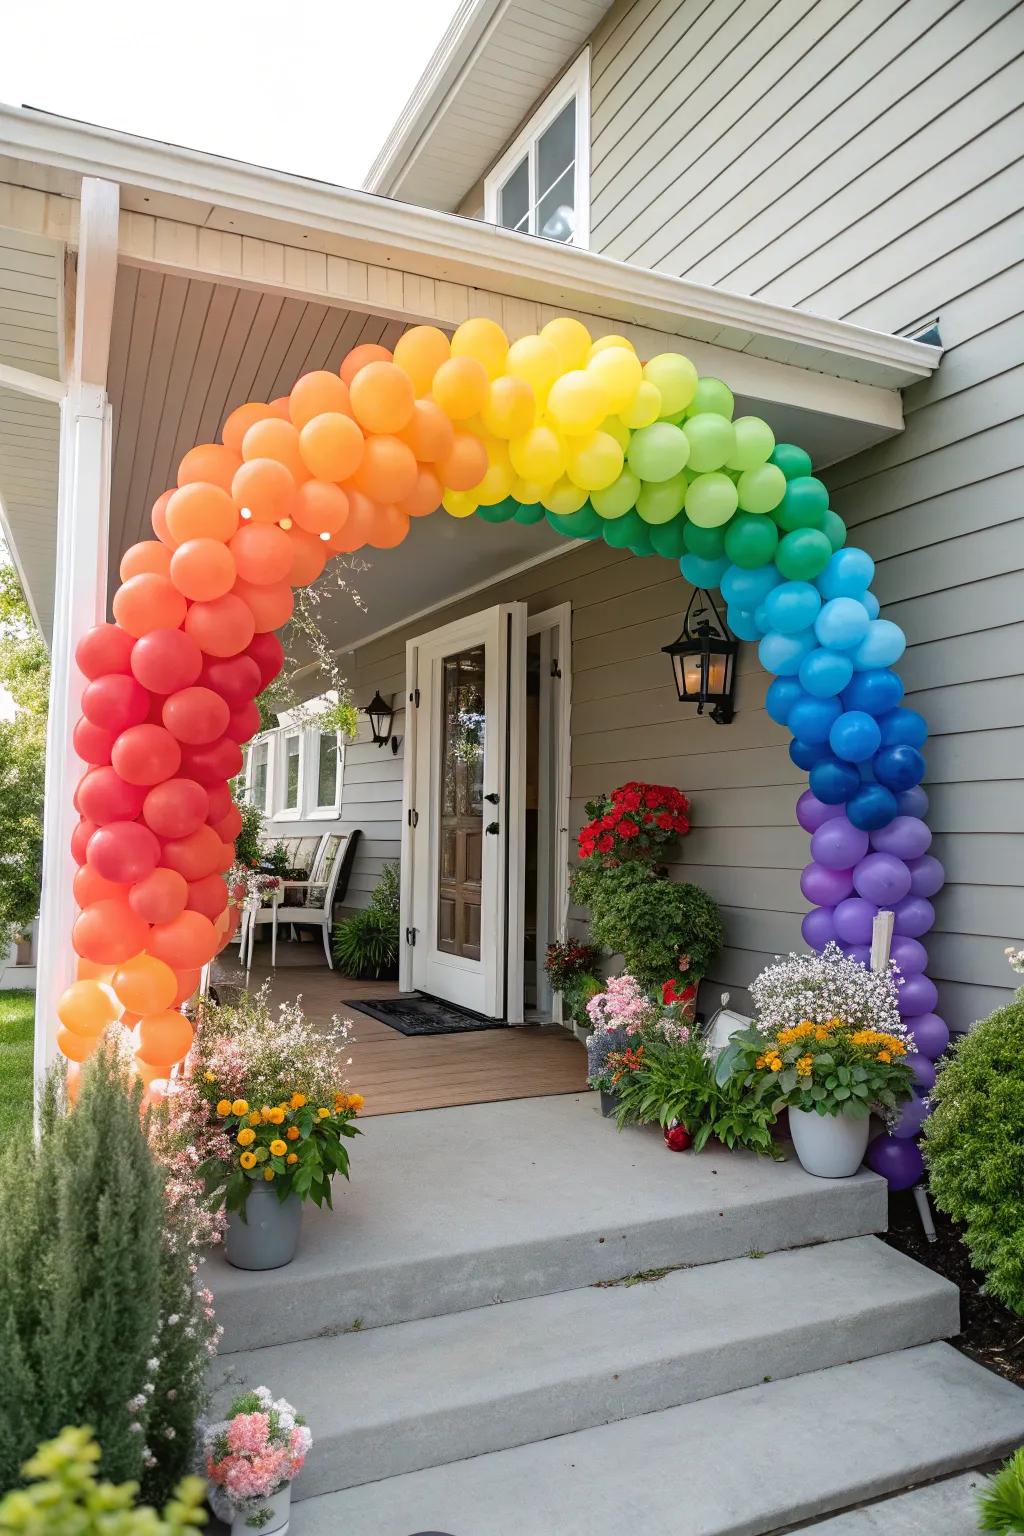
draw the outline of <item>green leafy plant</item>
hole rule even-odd
[[[368,907],[356,912],[336,926],[333,937],[334,957],[344,974],[356,978],[378,979],[395,973],[398,965],[400,896],[399,865],[394,863],[384,866],[380,881],[371,895]]]
[[[290,868],[289,854],[283,842],[278,841],[262,853],[260,861],[269,867],[269,872],[279,877],[284,877]]]
[[[683,973],[695,981],[706,974],[723,941],[724,929],[719,909],[710,896],[698,886],[670,881],[642,863],[631,862],[604,869],[597,860],[589,860],[574,869],[570,886],[572,901],[590,910],[590,939],[602,950],[623,956],[628,971],[648,990],[660,989],[666,981]]]
[[[984,1483],[978,1493],[980,1531],[1001,1533],[1005,1536],[1024,1532],[1024,1448],[1019,1448],[993,1477]]]
[[[570,939],[549,944],[546,951],[545,970],[553,989],[561,994],[564,1007],[572,1021],[582,1027],[590,1027],[586,1012],[587,1003],[602,990],[604,984],[597,973],[600,957],[599,951],[594,946]]]
[[[49,680],[48,651],[29,610],[15,570],[0,543],[0,690],[11,694],[15,709],[14,719],[0,720],[0,851],[0,952],[5,951],[17,935],[28,930],[38,911],[41,861],[46,727]]]
[[[962,1234],[973,1264],[985,1274],[986,1290],[1018,1314],[1024,1315],[1024,988],[1007,1005],[998,1009],[959,1040],[952,1053],[941,1066],[933,1093],[933,1113],[925,1122],[924,1152],[932,1194],[938,1207],[963,1226]]]
[[[242,819],[242,829],[235,841],[236,858],[239,863],[254,868],[262,861],[262,840],[264,829],[264,816],[257,806],[242,799],[236,799],[235,803]]]
[[[782,1155],[770,1134],[777,1115],[772,1105],[742,1091],[738,1083],[719,1083],[703,1042],[694,1036],[679,1044],[648,1042],[610,1058],[611,1080],[618,1094],[616,1118],[619,1129],[628,1123],[659,1124],[664,1128],[676,1123],[684,1125],[691,1136],[694,1153],[700,1151],[713,1135],[731,1149],[739,1145],[779,1159]]]

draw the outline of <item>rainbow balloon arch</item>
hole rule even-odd
[[[944,871],[929,851],[921,715],[903,705],[903,684],[893,668],[906,646],[901,628],[879,616],[870,555],[846,543],[847,530],[801,447],[776,443],[769,425],[753,415],[734,419],[732,391],[673,352],[641,362],[629,340],[612,334],[594,341],[582,323],[566,316],[511,344],[495,321],[472,318],[449,336],[429,325],[407,330],[391,353],[377,345],[355,347],[338,371],[304,374],[286,398],[241,405],[226,419],[221,441],[192,448],[150,515],[155,536],[124,554],[112,619],[84,635],[75,656],[86,682],[73,745],[87,766],[74,797],[80,820],[74,833],[77,978],[59,1000],[58,1047],[72,1064],[86,1061],[108,1025],[130,1028],[139,1072],[156,1093],[190,1048],[193,1027],[181,1009],[238,926],[225,880],[241,824],[228,784],[242,767],[242,747],[260,728],[255,696],[279,673],[285,655],[275,633],[292,615],[293,588],[314,583],[332,555],[402,543],[413,519],[434,514],[549,524],[562,534],[675,560],[689,584],[723,592],[731,632],[752,644],[772,674],[765,707],[793,736],[789,755],[810,777],[795,814],[812,841],[800,888],[813,906],[802,922],[803,937],[816,951],[833,941],[867,964],[873,920],[881,908],[895,912],[892,956],[903,975],[899,1007],[915,1040],[916,1093],[893,1132],[874,1141],[868,1160],[898,1188],[908,1187],[922,1174],[917,1144],[937,1059],[948,1042],[921,938],[931,927]]]

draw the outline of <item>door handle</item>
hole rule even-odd
[[[485,829],[485,833],[492,835],[498,835],[500,828],[499,822],[495,821],[488,824]]]
[[[485,795],[484,798],[488,803],[496,805],[500,802],[500,795],[496,792],[492,792]]]

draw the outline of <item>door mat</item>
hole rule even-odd
[[[452,1034],[507,1027],[502,1020],[488,1019],[448,1003],[417,994],[412,996],[392,999],[345,1001],[345,1011],[361,1012],[408,1036]]]

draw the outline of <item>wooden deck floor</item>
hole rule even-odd
[[[366,1096],[365,1116],[585,1091],[586,1051],[569,1031],[557,1026],[526,1026],[449,1035],[409,1037],[364,1014],[346,1009],[355,1000],[398,996],[397,984],[386,982],[354,982],[328,969],[312,944],[279,946],[277,971],[271,974],[258,950],[249,986],[256,987],[270,975],[275,1002],[301,993],[304,1007],[311,1018],[327,1020],[334,1013],[351,1019],[355,1038],[349,1075],[352,1089]]]

